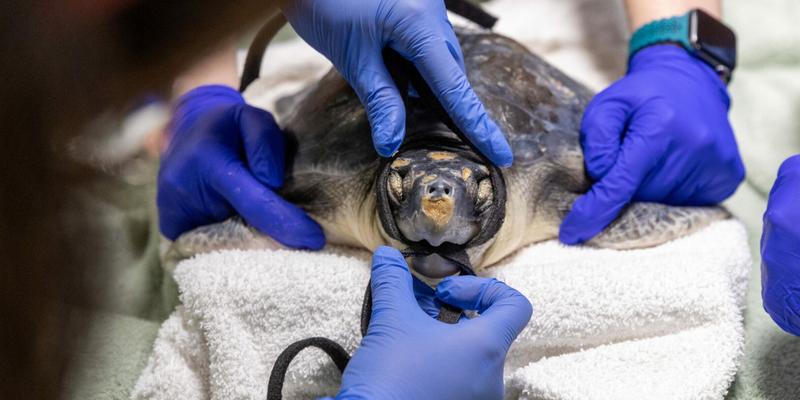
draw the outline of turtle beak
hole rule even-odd
[[[475,233],[470,229],[465,230],[465,220],[472,220],[474,206],[468,200],[462,183],[446,176],[436,176],[418,187],[420,191],[417,197],[419,201],[417,218],[416,223],[418,232],[425,232],[421,235],[431,246],[438,246],[445,242],[460,244],[466,242]]]
[[[455,202],[453,198],[454,190],[453,185],[445,178],[441,177],[437,177],[430,183],[422,187],[423,193],[421,200],[420,209],[427,219],[430,230],[441,230],[447,226],[453,215],[454,204]]]

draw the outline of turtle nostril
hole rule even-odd
[[[445,182],[441,181],[430,183],[424,191],[430,196],[435,197],[446,196],[450,196],[453,191],[453,187],[449,184]]]

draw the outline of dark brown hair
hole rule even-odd
[[[65,332],[80,332],[79,327],[68,327],[70,304],[90,304],[94,299],[83,289],[82,278],[93,272],[84,267],[89,264],[71,252],[70,241],[92,239],[68,237],[60,222],[68,188],[86,177],[62,158],[62,145],[98,113],[141,94],[168,87],[178,73],[209,50],[213,44],[269,16],[270,1],[239,0],[222,2],[207,0],[148,1],[122,0],[102,2],[80,1],[11,1],[0,3],[0,48],[4,50],[0,69],[3,85],[0,95],[0,207],[2,218],[0,231],[0,356],[0,399],[57,399],[70,351],[76,344]]]

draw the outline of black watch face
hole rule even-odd
[[[704,52],[726,66],[732,71],[736,64],[736,40],[734,32],[722,23],[711,16],[700,10],[696,10],[693,14],[692,29],[693,33],[692,38],[693,43],[700,50]]]

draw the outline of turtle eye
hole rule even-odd
[[[391,163],[390,167],[392,171],[396,171],[402,175],[406,174],[410,168],[411,163],[411,159],[401,157],[396,159]]]
[[[476,198],[476,210],[479,212],[483,212],[492,205],[493,199],[493,186],[489,177],[479,180]]]
[[[387,188],[390,200],[394,206],[398,206],[404,199],[404,180],[411,168],[411,159],[401,157],[396,159],[391,163],[390,168],[391,169],[388,176]]]
[[[387,187],[389,198],[391,202],[394,206],[399,206],[404,199],[403,186],[403,178],[398,171],[392,170],[389,174],[388,178]]]
[[[476,180],[481,180],[485,178],[489,177],[490,173],[487,167],[483,165],[479,165],[475,168],[474,169],[476,177]]]

